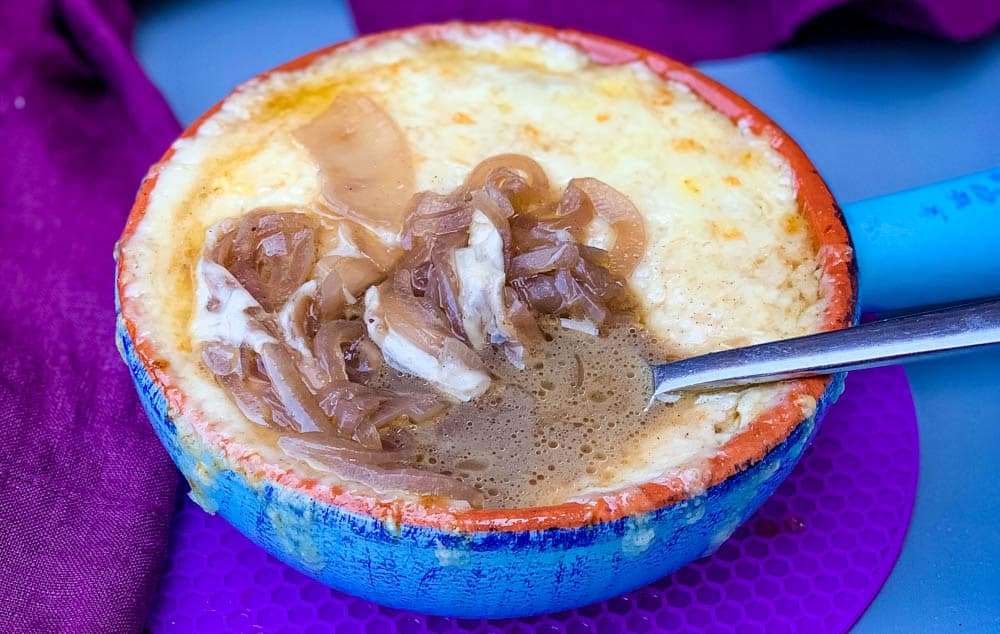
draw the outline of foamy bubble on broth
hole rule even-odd
[[[460,479],[485,493],[487,507],[504,508],[532,506],[561,502],[587,488],[600,488],[618,480],[620,466],[646,460],[635,451],[693,405],[689,398],[669,407],[659,405],[646,412],[652,382],[647,361],[663,360],[655,339],[635,324],[619,325],[599,337],[559,327],[555,322],[543,324],[546,342],[522,372],[516,369],[499,353],[488,352],[484,358],[495,379],[490,391],[472,402],[454,404],[440,419],[422,424],[402,423],[382,432],[386,445],[414,450],[419,466]],[[375,383],[401,389],[417,387],[418,380],[389,369]]]

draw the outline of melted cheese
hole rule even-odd
[[[258,354],[266,343],[278,343],[272,336],[252,323],[247,313],[248,309],[264,310],[260,304],[239,283],[228,270],[213,262],[202,260],[197,264],[197,275],[199,282],[197,289],[197,304],[191,326],[192,335],[196,340],[206,342],[217,342],[236,347],[247,344]],[[213,293],[206,282],[211,279],[215,288],[219,289],[219,293]],[[217,305],[213,311],[208,308],[213,304]]]
[[[449,355],[445,346],[445,352],[438,358],[422,349],[400,333],[390,327],[377,316],[380,305],[380,292],[378,287],[372,286],[367,291],[364,298],[366,310],[364,318],[369,336],[380,349],[387,363],[398,370],[426,380],[443,393],[459,401],[468,401],[481,395],[490,387],[490,376],[481,369],[471,368],[453,355]],[[456,339],[452,340],[457,346],[462,344]]]
[[[205,338],[203,315],[195,315],[194,268],[209,225],[260,206],[310,207],[320,194],[319,177],[305,150],[294,141],[291,133],[320,113],[339,92],[361,92],[380,104],[398,123],[413,149],[417,190],[450,191],[485,157],[508,151],[536,158],[559,190],[573,177],[596,176],[629,196],[646,219],[650,248],[630,279],[650,328],[669,357],[680,357],[812,332],[819,329],[823,300],[812,240],[797,207],[795,186],[789,166],[766,142],[708,106],[684,85],[663,80],[642,64],[598,65],[572,46],[541,36],[474,32],[456,25],[439,41],[427,42],[411,34],[369,47],[352,45],[320,58],[304,70],[272,74],[246,83],[190,137],[175,143],[173,157],[162,167],[145,216],[125,248],[136,266],[123,291],[138,301],[141,336],[155,338],[191,402],[214,419],[216,428],[235,435],[269,434],[247,423],[201,366],[191,337]],[[752,388],[731,397],[700,401],[680,420],[670,416],[623,460],[615,481],[599,483],[603,490],[679,468],[713,452],[783,393],[781,385]],[[607,229],[594,226],[588,242],[608,245]],[[260,452],[267,460],[288,460],[263,441]],[[567,498],[599,486],[583,481]]]
[[[469,246],[454,252],[455,268],[459,284],[459,299],[465,331],[473,348],[479,350],[489,343],[502,343],[509,338],[500,325],[503,321],[505,310],[503,291],[505,280],[502,236],[485,215],[477,210],[473,215],[469,231]]]

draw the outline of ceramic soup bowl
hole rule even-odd
[[[447,510],[395,505],[360,493],[324,486],[261,459],[253,450],[213,429],[179,386],[177,370],[164,360],[136,305],[141,299],[127,290],[143,254],[133,240],[160,180],[161,167],[172,158],[174,147],[150,171],[142,185],[121,241],[117,272],[117,341],[157,435],[191,486],[192,496],[207,512],[218,513],[265,550],[299,570],[336,589],[389,606],[440,615],[468,617],[512,617],[563,610],[602,600],[647,584],[697,558],[711,553],[772,494],[802,456],[826,411],[843,389],[843,375],[794,381],[785,395],[730,439],[704,464],[704,487],[692,493],[679,478],[667,476],[625,488],[599,499],[532,508]],[[539,41],[574,47],[600,65],[643,64],[656,75],[684,86],[744,129],[764,139],[791,167],[801,214],[812,235],[824,289],[822,329],[842,328],[856,323],[856,277],[848,233],[834,199],[808,158],[789,136],[746,100],[695,70],[663,56],[603,37],[506,21],[479,25],[435,25],[377,34],[314,52],[257,77],[254,81],[303,69],[347,49],[355,51],[400,38],[446,38],[457,29],[474,36],[530,33]],[[182,133],[183,140],[194,136],[228,105],[228,96]]]

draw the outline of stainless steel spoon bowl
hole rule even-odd
[[[669,402],[685,391],[700,391],[812,376],[894,364],[907,360],[939,355],[964,349],[1000,343],[1000,296],[983,301],[890,318],[849,328],[717,352],[652,366],[653,398]]]

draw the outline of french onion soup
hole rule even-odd
[[[122,286],[150,327],[136,337],[154,337],[187,397],[221,438],[236,439],[260,460],[332,486],[433,505],[504,508],[538,506],[594,497],[673,472],[697,489],[701,464],[787,393],[783,384],[704,394],[646,408],[651,389],[648,364],[820,330],[825,292],[812,236],[799,208],[790,166],[764,139],[713,109],[683,85],[660,78],[641,63],[600,65],[572,46],[537,34],[481,32],[458,26],[430,38],[413,35],[337,50],[298,70],[277,72],[246,84],[172,150],[127,248],[143,254]]]

